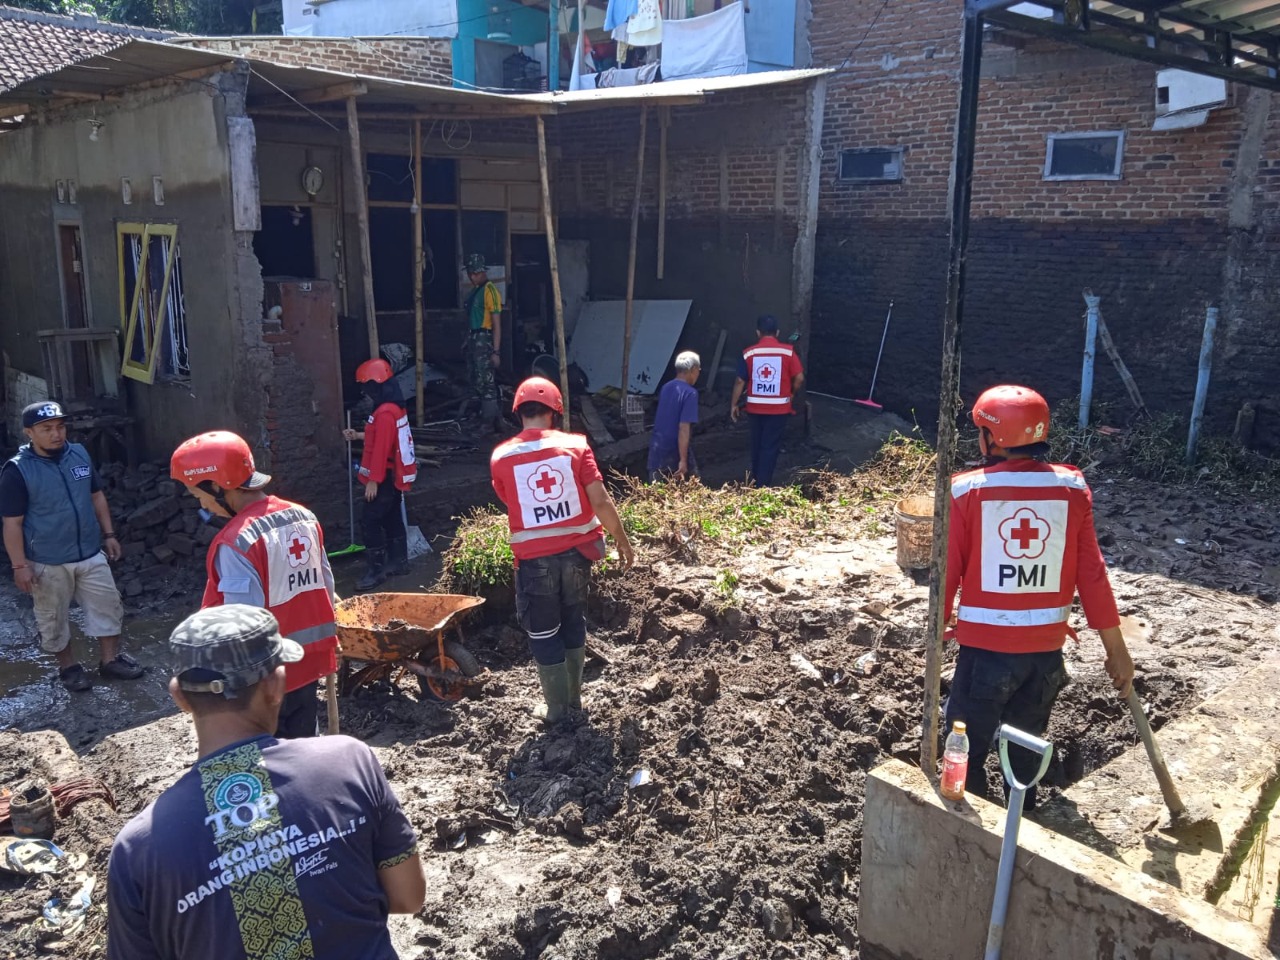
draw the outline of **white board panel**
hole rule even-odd
[[[656,301],[634,300],[629,364],[628,391],[648,395],[653,394],[666,373],[685,325],[692,300],[670,300]],[[578,364],[586,374],[592,391],[619,386],[621,375],[625,301],[598,301],[585,303],[578,318],[568,352],[570,362]]]

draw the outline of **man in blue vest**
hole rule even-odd
[[[68,690],[79,692],[92,688],[92,681],[71,650],[69,612],[73,598],[83,610],[85,634],[98,638],[101,646],[100,676],[136,680],[144,669],[118,647],[124,608],[107,560],[119,560],[122,551],[100,481],[84,447],[67,441],[65,414],[57,402],[46,401],[26,406],[21,417],[28,443],[0,468],[0,514],[3,518],[3,538],[18,589],[33,595],[34,611],[43,649],[57,658],[61,681]]]

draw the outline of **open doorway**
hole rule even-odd
[[[521,376],[528,375],[533,361],[541,354],[555,354],[554,302],[546,237],[542,235],[512,234],[511,241],[513,271],[510,302],[514,342],[513,358]]]
[[[261,209],[262,227],[254,236],[254,251],[265,277],[290,277],[310,280],[316,276],[314,240],[311,208],[299,205],[263,205]]]

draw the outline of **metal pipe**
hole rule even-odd
[[[960,406],[959,390],[960,346],[971,201],[981,69],[983,15],[972,0],[966,3],[962,42],[961,79],[951,177],[950,237],[947,300],[944,322],[935,486],[935,531],[932,550],[920,762],[923,771],[931,780],[937,776],[938,731],[941,695],[940,686],[944,644],[944,596],[947,567],[947,544],[950,520],[950,472],[957,450],[956,422]]]
[[[1219,316],[1219,308],[1209,307],[1206,312],[1206,317],[1199,360],[1198,376],[1191,418],[1186,453],[1186,463],[1194,464],[1211,372],[1214,337]]]
[[[1087,306],[1086,321],[1086,329],[1078,426],[1084,430],[1088,425],[1092,399],[1100,298],[1086,291],[1083,295]]]
[[[560,15],[561,7],[560,0],[549,0],[549,38],[547,58],[548,62],[548,82],[549,90],[553,92],[560,90]]]

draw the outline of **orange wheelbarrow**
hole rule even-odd
[[[464,644],[460,620],[467,613],[485,602],[483,598],[464,595],[401,593],[373,593],[341,600],[336,609],[337,635],[341,644],[343,660],[341,689],[344,694],[365,683],[393,675],[396,670],[408,670],[417,676],[422,695],[445,701],[455,701],[487,680],[487,674]],[[365,661],[367,665],[351,675],[349,661]],[[456,639],[446,639],[447,630],[456,634]]]

